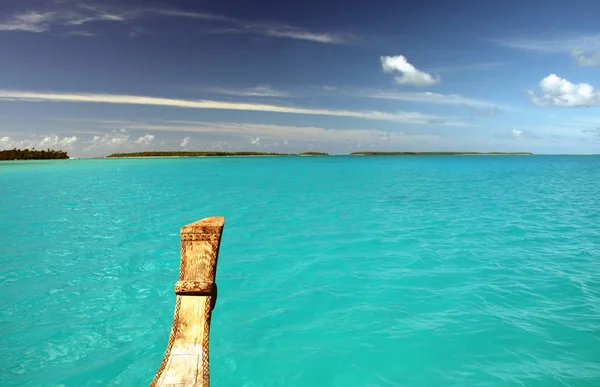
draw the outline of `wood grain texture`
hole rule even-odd
[[[185,226],[181,230],[181,246],[180,279],[175,285],[176,299],[176,304],[169,342],[165,355],[151,386],[204,387],[209,387],[209,364],[208,350],[211,314],[216,298],[216,289],[215,278],[221,237],[224,224],[224,217],[210,217]]]

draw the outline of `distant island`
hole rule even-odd
[[[132,158],[155,157],[208,157],[231,156],[329,156],[329,153],[319,152],[285,153],[261,152],[236,152],[214,151],[148,151],[144,152],[122,153],[116,153],[105,156],[108,158]],[[389,155],[407,156],[418,155],[533,155],[529,152],[369,152],[365,151],[363,152],[354,152],[349,155],[354,156],[366,156]]]
[[[122,153],[116,153],[106,156],[109,158],[121,158],[152,157],[207,157],[230,156],[299,156],[297,155],[306,156],[329,155],[325,153],[313,152],[308,152],[297,154],[263,152],[233,152],[211,151],[150,151],[146,152]]]
[[[301,156],[326,156],[330,155],[328,153],[318,152],[305,152],[298,154]]]
[[[4,150],[0,151],[0,160],[6,161],[7,160],[38,160],[61,159],[69,159],[67,152],[60,150],[54,150],[46,149],[48,150],[24,149],[15,149],[9,150]]]
[[[353,156],[362,156],[385,155],[533,155],[529,152],[354,152],[350,154]]]

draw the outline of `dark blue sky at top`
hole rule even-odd
[[[462,139],[470,131],[492,138],[538,126],[537,133],[527,139],[532,147],[544,137],[544,127],[556,126],[557,118],[568,123],[553,131],[553,136],[568,135],[568,126],[581,117],[592,123],[576,128],[576,136],[593,132],[596,103],[592,97],[583,103],[590,108],[531,106],[526,90],[539,91],[539,82],[552,73],[575,84],[587,83],[600,88],[600,65],[578,65],[570,50],[582,41],[586,55],[592,58],[600,48],[599,23],[600,1],[378,1],[360,2],[311,0],[297,3],[274,1],[183,1],[155,2],[5,1],[0,4],[0,11],[5,27],[0,32],[0,49],[4,53],[0,65],[0,89],[15,91],[120,94],[197,100],[203,99],[357,111],[407,112],[454,117],[462,122],[482,121],[478,114],[455,104],[433,103],[349,97],[358,90],[393,90],[403,93],[434,93],[459,96],[513,107],[485,119],[480,129],[443,128],[443,136]],[[398,125],[358,118],[219,110],[182,111],[178,108],[153,107],[148,113],[145,107],[59,102],[0,101],[0,111],[11,128],[0,129],[0,133],[33,133],[38,124],[26,124],[22,111],[29,111],[28,119],[42,119],[52,110],[63,117],[132,118],[142,111],[151,119],[182,117],[189,120],[266,123],[275,125],[316,126],[327,129],[398,130]],[[7,27],[16,16],[25,12],[45,13],[80,12],[86,4],[119,13],[136,12],[136,16],[118,22],[102,20],[72,25],[62,19],[43,23],[43,31],[25,31]],[[428,87],[395,84],[394,75],[382,71],[381,57],[402,55],[419,70],[441,76],[441,83]],[[257,33],[244,28],[253,24],[288,27],[307,32],[342,37],[343,45]],[[233,94],[216,95],[209,90],[218,89],[239,90],[264,86],[286,92],[286,98],[251,97]],[[146,11],[152,9],[218,15],[214,19],[166,15]],[[342,89],[344,93],[322,94],[323,87]],[[425,133],[439,133],[441,129],[425,125],[420,129]],[[55,124],[51,130],[58,134],[62,129]],[[587,142],[585,151],[596,149]],[[581,140],[568,148],[576,150]],[[545,149],[556,145],[544,144]]]

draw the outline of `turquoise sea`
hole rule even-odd
[[[152,380],[166,348],[174,305],[173,287],[179,275],[179,227],[207,216],[226,216],[218,269],[219,299],[213,315],[211,338],[211,386],[344,386],[600,386],[600,156],[463,156],[293,157],[125,159],[4,162],[0,163],[0,386],[145,386]]]

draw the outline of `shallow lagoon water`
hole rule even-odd
[[[173,286],[179,274],[179,227],[212,214],[226,216],[218,269],[219,299],[214,313],[211,335],[211,380],[213,386],[600,386],[600,156],[465,156],[341,157],[299,157],[116,159],[15,162],[0,163],[0,386],[144,386],[151,381],[166,349],[174,304]]]

